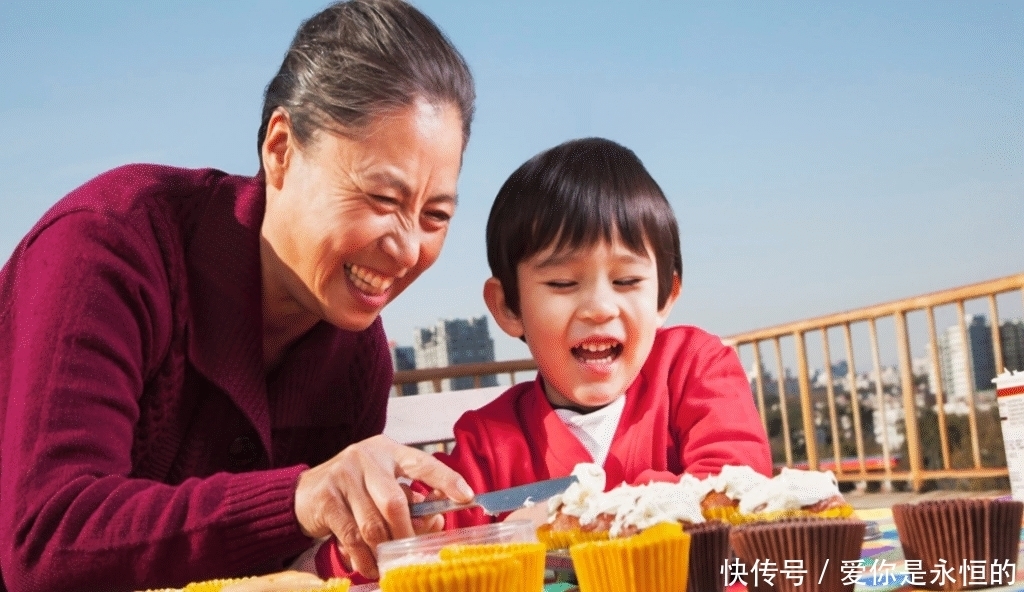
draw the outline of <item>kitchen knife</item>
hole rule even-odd
[[[538,503],[563,492],[573,483],[577,482],[577,476],[568,476],[476,495],[470,503],[461,504],[448,499],[435,500],[416,503],[410,505],[410,514],[414,517],[423,516],[481,506],[486,514],[493,515],[522,508],[533,503]]]

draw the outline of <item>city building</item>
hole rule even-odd
[[[415,353],[413,346],[399,346],[393,341],[389,343],[393,365],[395,371],[408,370],[412,370],[416,368]],[[392,392],[398,396],[405,396],[418,394],[418,386],[415,382],[408,384],[403,384],[398,392]]]
[[[951,413],[966,413],[972,392],[993,389],[991,379],[996,375],[991,327],[984,315],[970,315],[965,318],[967,342],[965,344],[959,325],[948,327],[938,338],[938,357],[946,410]],[[931,376],[929,382],[935,390],[935,377]]]
[[[469,363],[494,361],[494,343],[489,334],[487,316],[468,319],[448,319],[438,321],[433,327],[417,329],[414,335],[415,368],[432,368]],[[447,378],[441,381],[441,391],[469,389],[474,387],[474,377]],[[480,386],[497,386],[497,379],[495,375],[482,376]],[[422,382],[419,386],[419,392],[433,392],[433,385],[429,382]]]
[[[1024,371],[1024,320],[1018,318],[1005,321],[1000,325],[1000,339],[1002,347],[1003,359],[1003,364],[1004,368],[998,369],[1001,373],[1002,369]]]

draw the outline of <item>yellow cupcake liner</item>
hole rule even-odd
[[[181,592],[221,592],[222,589],[230,585],[258,579],[255,577],[218,579],[188,584]],[[350,585],[350,581],[346,578],[333,578],[326,581],[319,586],[296,589],[289,592],[348,592]]]
[[[545,569],[546,547],[542,542],[519,542],[517,543],[480,544],[462,544],[450,545],[442,548],[439,553],[440,560],[445,561],[470,557],[488,557],[507,554],[512,556],[519,560],[523,576],[521,592],[535,592],[543,586]]]
[[[406,565],[393,568],[386,572],[379,583],[382,592],[446,592],[450,591],[471,592],[504,592],[523,589],[522,561],[509,553],[498,553],[478,556],[465,556],[432,563]]]
[[[739,525],[760,522],[766,522],[796,518],[815,518],[838,519],[848,518],[853,515],[853,507],[849,504],[843,504],[839,506],[816,512],[812,512],[804,510],[785,510],[770,512],[763,512],[748,514],[737,513],[730,518],[730,524]]]
[[[564,531],[556,531],[552,530],[550,525],[546,524],[538,528],[536,535],[539,541],[545,544],[546,548],[550,550],[561,549],[569,549],[572,545],[586,542],[608,540],[609,536],[607,531],[586,531],[579,529],[575,529]]]
[[[684,532],[679,523],[667,523],[654,526],[632,537],[580,543],[569,547],[581,592],[619,592],[625,590],[640,590],[651,592],[686,591],[688,575],[690,535]]]

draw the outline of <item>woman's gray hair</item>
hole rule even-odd
[[[301,24],[276,75],[266,88],[258,139],[260,156],[271,114],[280,107],[288,113],[292,130],[300,144],[306,143],[317,131],[327,130],[348,135],[358,134],[377,116],[408,106],[420,98],[436,105],[451,103],[459,109],[462,119],[464,147],[469,137],[474,108],[475,92],[472,76],[464,59],[438,27],[423,13],[401,0],[352,0],[333,4]]]

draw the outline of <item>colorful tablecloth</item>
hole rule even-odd
[[[1020,553],[1016,565],[1001,565],[999,573],[993,576],[991,566],[974,565],[964,566],[948,566],[948,571],[941,573],[922,572],[918,566],[907,566],[890,509],[856,510],[858,518],[877,524],[879,535],[865,541],[862,548],[861,559],[855,592],[903,592],[917,589],[912,584],[914,580],[928,582],[938,578],[968,578],[974,582],[984,582],[992,587],[986,588],[990,592],[1018,592],[1024,590],[1024,542],[1020,548]],[[746,592],[746,585],[730,585],[727,592]],[[805,587],[810,592],[815,588],[809,582]]]

